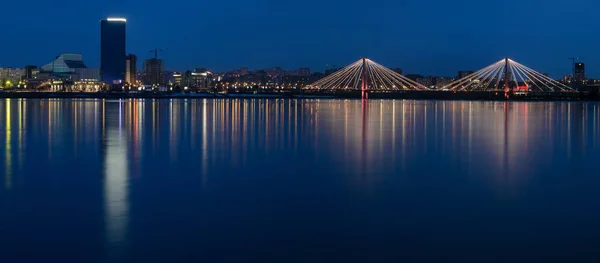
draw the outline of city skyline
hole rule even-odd
[[[169,70],[179,71],[203,66],[221,72],[243,67],[258,69],[278,66],[288,69],[308,67],[316,71],[323,71],[327,65],[345,65],[361,57],[370,57],[391,68],[403,68],[406,73],[441,76],[453,76],[457,70],[476,70],[503,57],[512,57],[557,79],[571,72],[569,57],[578,56],[588,65],[588,76],[593,77],[600,75],[600,68],[594,65],[600,54],[594,46],[595,38],[592,33],[598,28],[591,16],[584,15],[599,4],[579,0],[571,1],[569,7],[552,0],[542,7],[535,1],[510,0],[500,7],[469,0],[449,3],[436,1],[412,2],[371,1],[365,7],[353,2],[335,1],[324,3],[309,0],[300,4],[278,3],[274,1],[213,3],[180,2],[184,8],[167,6],[154,1],[129,1],[124,3],[97,1],[80,2],[67,0],[65,7],[34,0],[34,8],[23,3],[11,2],[5,4],[10,10],[28,9],[36,19],[20,21],[6,30],[6,34],[15,38],[7,43],[8,47],[0,52],[2,67],[22,67],[30,64],[39,65],[63,52],[83,54],[89,67],[100,68],[98,20],[107,17],[124,17],[128,19],[127,53],[136,54],[140,61],[153,57],[149,50],[156,48],[168,49],[160,55]],[[507,19],[488,19],[514,12],[518,6],[519,13],[538,14],[534,16],[511,16]],[[54,12],[64,8],[74,13],[68,16],[56,16]],[[341,20],[358,15],[365,17],[361,20]],[[17,19],[10,11],[2,20]],[[567,22],[558,20],[574,14],[578,15]],[[204,11],[199,15],[194,15],[195,8]],[[440,8],[427,9],[430,4]]]

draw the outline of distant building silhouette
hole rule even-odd
[[[332,74],[341,69],[342,68],[333,68],[329,69],[325,70],[325,71],[324,75],[327,76],[328,76]]]
[[[436,77],[430,76],[428,77],[421,77],[416,79],[416,82],[423,85],[424,86],[428,88],[433,88],[436,82]]]
[[[439,89],[444,88],[453,81],[455,80],[452,78],[441,77],[437,77],[435,83],[435,87]]]
[[[401,68],[391,68],[391,70],[401,75],[403,75],[403,69]]]
[[[144,84],[153,85],[165,85],[164,72],[164,67],[163,60],[159,59],[151,58],[153,59],[147,59],[144,64],[144,68],[145,76],[144,81],[143,79]]]
[[[310,68],[300,68],[298,73],[300,73],[297,75],[304,77],[309,77],[311,75],[311,71]]]
[[[414,81],[418,81],[416,80],[424,78],[422,75],[416,74],[407,74],[405,77]]]
[[[35,79],[36,78],[38,73],[39,73],[39,70],[37,66],[30,65],[25,67],[25,74],[24,78],[27,80]]]
[[[474,73],[473,71],[459,71],[458,74],[458,79],[460,79],[468,76]]]

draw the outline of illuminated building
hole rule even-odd
[[[0,86],[5,87],[3,88],[11,87],[19,82],[25,74],[25,69],[21,68],[0,68],[0,82],[1,80]]]
[[[178,72],[173,72],[173,84],[174,84],[178,86],[180,86],[182,83],[182,73]]]
[[[191,71],[187,71],[181,74],[181,87],[183,88],[188,87],[188,89],[193,90],[205,89],[208,87],[210,79],[208,77],[210,73],[204,69],[197,69],[193,72]]]
[[[28,79],[28,84],[37,89],[47,89],[55,91],[72,91],[76,90],[83,91],[98,91],[102,87],[99,83],[100,79],[100,69],[96,68],[89,68],[85,65],[81,54],[64,53],[59,56],[53,61],[41,67],[39,72],[34,79]],[[35,71],[35,69],[32,69],[32,76]]]
[[[41,73],[45,74],[39,74],[48,78],[56,78],[69,79],[75,81],[99,81],[100,77],[100,69],[87,68],[83,61],[82,55],[78,54],[64,53],[59,56],[53,61],[41,67]]]
[[[298,75],[300,76],[284,76],[280,85],[280,88],[287,89],[296,89],[304,87],[310,84],[310,77],[308,76],[304,76]],[[267,85],[265,86],[269,86],[271,85]]]
[[[101,77],[103,81],[109,84],[119,84],[123,82],[125,77],[126,65],[126,19],[122,18],[109,18],[101,20]]]

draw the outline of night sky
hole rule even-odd
[[[266,0],[244,1],[240,0],[210,1],[185,0],[173,1],[141,0],[30,0],[26,1],[2,1],[3,47],[0,51],[0,67],[22,67],[29,64],[40,65],[47,63],[62,52],[83,53],[87,67],[99,67],[99,43],[100,19],[111,16],[120,16],[128,18],[128,53],[137,54],[139,60],[150,58],[152,48],[167,48],[163,55],[167,69],[178,70],[206,67],[216,71],[224,71],[244,66],[254,69],[278,66],[288,69],[307,67],[320,71],[331,65],[343,66],[363,57],[368,57],[385,66],[405,68],[405,73],[413,73],[454,76],[458,70],[476,70],[507,56],[527,66],[556,78],[569,73],[571,69],[568,57],[579,56],[587,65],[588,77],[600,77],[600,50],[599,46],[600,35],[599,2],[591,0],[505,0],[501,1],[465,0],[450,1],[432,0],[396,0],[343,1],[312,0],[296,1]]]

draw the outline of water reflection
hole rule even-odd
[[[42,212],[5,209],[1,211],[16,211],[13,218],[0,214],[0,220],[11,221],[17,230],[24,229],[17,222],[64,212],[66,218],[77,217],[83,233],[92,236],[98,230],[110,249],[130,244],[133,251],[145,251],[146,245],[158,251],[163,247],[147,239],[147,230],[161,239],[161,244],[193,248],[182,236],[208,246],[229,245],[230,240],[253,240],[256,236],[280,238],[264,247],[288,239],[276,235],[302,236],[311,229],[332,233],[332,243],[344,244],[346,233],[354,240],[375,239],[386,232],[398,239],[415,229],[448,234],[451,228],[466,236],[471,228],[457,223],[466,214],[455,211],[475,211],[490,216],[480,219],[491,225],[503,224],[494,218],[551,215],[562,202],[545,202],[557,196],[594,207],[590,202],[598,200],[595,162],[600,156],[600,106],[596,103],[418,101],[378,100],[287,100],[281,99],[211,100],[5,100],[0,101],[0,136],[4,141],[2,150],[0,205],[7,207],[30,207],[32,196],[44,196],[52,201],[38,206]],[[439,226],[423,224],[433,218],[452,218]],[[89,207],[85,214],[77,214],[76,209],[60,207],[64,203],[83,209]],[[256,246],[261,242],[240,242],[238,246]],[[293,222],[293,226],[280,227],[279,222]],[[521,197],[523,202],[501,203]],[[521,224],[531,227],[534,220]],[[73,241],[82,236],[72,235]]]
[[[81,142],[90,143],[99,139],[93,137],[103,133],[107,149],[116,153],[106,155],[105,166],[116,164],[125,173],[129,172],[136,177],[141,176],[144,162],[157,159],[174,166],[184,160],[195,159],[199,161],[199,172],[205,176],[218,161],[227,159],[234,168],[249,165],[249,159],[264,158],[263,164],[270,160],[279,160],[283,151],[286,157],[315,162],[326,160],[333,169],[341,169],[346,173],[374,176],[372,171],[380,172],[407,169],[417,163],[421,165],[445,159],[445,164],[455,166],[459,164],[471,167],[486,164],[495,176],[508,177],[516,171],[528,173],[533,161],[547,161],[537,159],[542,152],[565,148],[567,153],[560,158],[571,160],[589,153],[598,146],[598,105],[590,103],[527,103],[432,101],[373,101],[366,103],[354,100],[183,100],[161,101],[157,100],[105,101],[31,101],[2,100],[4,112],[4,160],[5,188],[10,188],[13,169],[22,169],[25,159],[22,155],[28,137],[26,131],[45,133],[47,158],[55,159],[55,151],[65,152],[64,143],[72,145],[74,154],[80,154]],[[13,152],[19,152],[18,167],[13,164],[15,160]],[[35,109],[31,120],[26,112],[28,108]],[[41,118],[40,109],[47,113],[47,117]],[[12,125],[16,118],[18,126]],[[17,142],[11,140],[16,134]],[[45,120],[47,125],[39,126]]]
[[[12,186],[12,144],[11,140],[12,134],[11,119],[12,116],[11,111],[11,100],[7,98],[5,109],[6,109],[5,118],[5,158],[4,156],[5,162],[5,187],[8,191]]]
[[[104,193],[107,230],[107,235],[110,243],[118,243],[125,242],[129,213],[129,193],[128,163],[131,158],[128,154],[127,147],[129,143],[126,136],[123,124],[123,120],[127,120],[124,116],[124,103],[119,101],[117,102],[105,102],[103,106],[105,112],[104,124],[105,134],[104,143],[106,148],[104,156]],[[133,122],[133,127],[138,126]],[[131,130],[135,133],[135,127]],[[138,113],[133,110],[133,114]]]

